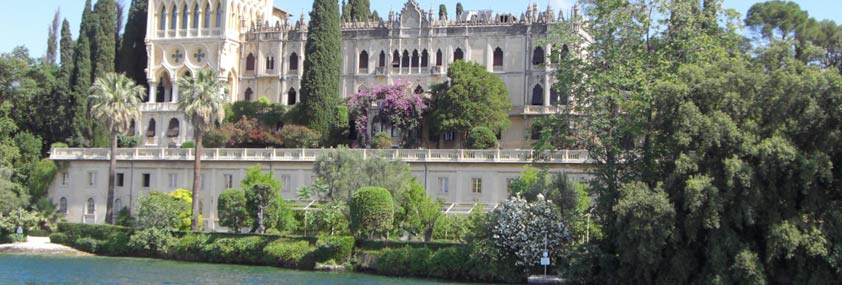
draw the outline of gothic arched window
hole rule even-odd
[[[545,63],[545,53],[543,48],[539,46],[534,49],[533,56],[533,65],[540,65]]]
[[[156,136],[156,122],[154,119],[150,119],[147,129],[146,136],[151,138]]]
[[[194,4],[193,15],[192,29],[198,29],[199,27],[199,21],[198,21],[200,13],[198,4]]]
[[[409,67],[410,65],[410,56],[408,51],[406,50],[404,50],[402,55],[401,62],[401,67]]]
[[[464,54],[461,48],[457,48],[454,53],[454,62],[460,60],[464,60]]]
[[[250,53],[247,57],[246,60],[246,70],[249,71],[254,71],[255,69],[255,59],[254,55]]]
[[[379,54],[379,59],[378,66],[381,67],[385,67],[386,61],[386,55],[384,51],[381,51],[380,56]]]
[[[393,67],[400,67],[400,54],[398,50],[396,50],[393,52],[392,59],[392,63]]]
[[[429,63],[429,54],[427,50],[425,49],[424,49],[421,54],[421,67],[428,67]]]
[[[186,4],[182,6],[182,23],[181,28],[183,29],[187,29],[188,27],[188,12]]]
[[[170,29],[175,30],[177,27],[177,16],[178,18],[177,8],[174,6],[173,6],[171,11]]]
[[[245,92],[245,101],[250,101],[252,100],[253,92],[251,88],[247,88]]]
[[[208,28],[210,27],[210,19],[211,15],[210,10],[210,4],[206,4],[204,11],[203,28],[207,29]]]
[[[439,48],[436,53],[436,66],[440,66],[439,67],[443,65],[443,54],[441,50]]]
[[[297,102],[297,93],[295,89],[296,88],[290,88],[290,90],[288,92],[287,105],[289,105],[291,106],[296,104]]]
[[[414,50],[412,54],[411,61],[411,67],[419,67],[420,62],[420,58],[419,54],[417,50]]]
[[[359,56],[359,69],[362,70],[367,70],[368,68],[369,60],[369,56],[367,52],[368,51],[362,51]]]
[[[534,88],[533,89],[531,101],[531,105],[540,106],[544,105],[544,91],[543,87],[539,84],[536,84]]]
[[[222,14],[221,3],[217,5],[216,10],[216,14],[215,25],[217,28],[221,27],[222,17],[223,19]]]
[[[59,213],[66,215],[68,211],[67,208],[67,200],[65,197],[61,197],[59,203]]]
[[[180,132],[179,124],[179,120],[175,119],[177,118],[172,118],[169,123],[166,135],[170,138],[178,137]]]
[[[501,48],[500,49],[499,47],[495,49],[493,56],[493,66],[496,67],[503,67],[504,58],[504,54]]]
[[[167,12],[165,7],[162,7],[161,9],[159,21],[159,30],[165,30],[166,28],[166,26]]]
[[[299,62],[299,58],[297,54],[297,53],[294,52],[290,55],[289,70],[293,71],[298,70]]]
[[[419,95],[424,93],[424,89],[419,85],[415,88],[414,93]]]

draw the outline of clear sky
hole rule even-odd
[[[0,10],[0,52],[10,52],[15,46],[24,45],[29,49],[32,56],[39,56],[45,54],[48,27],[56,9],[61,9],[61,15],[69,20],[74,38],[77,36],[84,0],[31,0],[27,1],[9,0],[3,0],[3,9]],[[842,0],[795,0],[801,7],[809,12],[810,16],[820,20],[830,19],[842,24]],[[493,10],[497,12],[507,12],[519,15],[524,12],[530,0],[462,0],[465,10]],[[307,13],[312,5],[312,0],[275,0],[275,6],[285,10],[298,17],[302,12]],[[400,10],[406,0],[370,0],[373,9],[377,10],[381,16],[387,17],[389,9]],[[433,6],[435,14],[439,4],[446,4],[451,17],[455,10],[455,3],[460,0],[415,0],[426,10]],[[735,9],[744,14],[752,4],[763,1],[751,0],[724,0],[726,7]],[[567,12],[573,0],[549,0],[556,11],[562,8]],[[537,2],[542,11],[546,8],[548,0],[531,0],[531,2]],[[132,0],[116,0],[123,2],[128,7]]]

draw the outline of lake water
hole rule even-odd
[[[270,267],[209,264],[134,258],[41,256],[40,256],[0,254],[0,284],[317,284],[379,285],[394,284],[455,284],[424,280],[393,278],[351,273],[333,273],[286,270]]]

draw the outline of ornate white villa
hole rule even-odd
[[[390,11],[383,21],[342,23],[342,80],[341,97],[348,97],[363,87],[398,82],[408,83],[414,92],[425,95],[433,84],[445,81],[447,67],[456,60],[467,60],[483,65],[506,84],[513,107],[510,113],[511,126],[500,136],[501,150],[470,150],[448,149],[459,146],[456,136],[444,134],[435,140],[440,149],[386,150],[386,158],[408,162],[415,177],[426,186],[428,194],[445,200],[447,213],[466,213],[476,203],[486,203],[489,210],[508,197],[509,182],[534,160],[530,149],[533,119],[558,112],[572,99],[552,91],[554,65],[549,62],[550,46],[542,41],[554,27],[558,27],[563,15],[548,7],[543,11],[533,4],[521,15],[499,14],[489,11],[466,11],[454,19],[439,17],[431,9],[424,11],[415,0],[408,0],[399,12]],[[149,0],[147,47],[149,58],[147,73],[149,86],[148,101],[142,104],[142,121],[135,124],[144,140],[140,149],[119,149],[115,209],[127,207],[136,211],[139,198],[151,191],[167,192],[192,186],[193,150],[173,148],[192,139],[192,129],[175,105],[179,92],[173,82],[202,68],[212,68],[229,86],[231,102],[265,97],[273,102],[289,105],[298,104],[307,30],[303,15],[294,21],[291,14],[274,7],[272,0]],[[204,152],[201,207],[206,230],[217,230],[216,197],[225,189],[238,187],[248,168],[258,163],[283,183],[282,196],[296,200],[297,189],[314,183],[313,162],[321,150],[299,149],[209,149]],[[49,195],[70,222],[104,223],[108,173],[108,149],[54,149],[50,158],[60,163],[60,170],[49,191]],[[585,179],[590,160],[586,151],[563,151],[547,157],[542,163],[555,172],[566,172],[579,179]],[[374,155],[370,150],[355,150],[365,155]],[[578,12],[574,8],[569,15],[575,17]]]

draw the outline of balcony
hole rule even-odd
[[[351,149],[364,157],[379,157],[393,161],[402,161],[410,163],[426,163],[430,162],[443,163],[531,163],[536,160],[547,163],[580,164],[592,163],[587,150],[565,150],[552,152],[536,153],[531,150],[479,150],[445,149],[430,150],[406,149],[372,150],[366,149]],[[317,157],[327,150],[319,149],[205,149],[202,153],[202,159],[206,161],[220,161],[224,162],[235,161],[275,162],[315,162]],[[117,150],[116,157],[120,160],[149,161],[192,161],[194,157],[193,149],[163,148],[122,148]],[[61,148],[52,150],[50,160],[109,160],[109,149],[101,149]]]
[[[174,112],[178,111],[177,103],[166,102],[164,103],[145,103],[141,104],[140,108],[141,112]]]
[[[551,106],[547,106],[525,105],[527,106],[515,107],[514,106],[515,112],[521,111],[520,114],[525,115],[545,115],[558,114],[563,112],[566,110],[566,106],[556,105]]]

